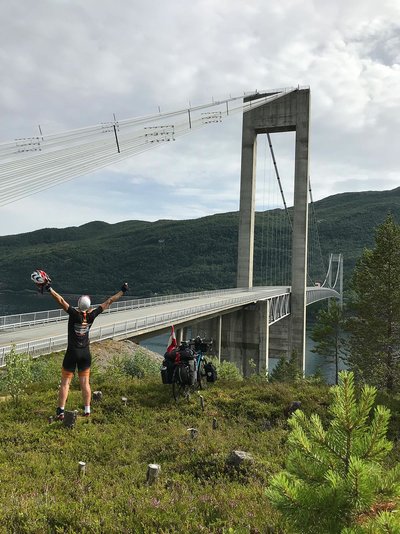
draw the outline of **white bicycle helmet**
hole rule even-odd
[[[50,278],[45,271],[37,269],[31,275],[31,279],[35,284],[40,285],[41,285],[52,282]]]
[[[80,311],[84,312],[86,311],[90,308],[91,304],[91,300],[89,296],[87,295],[82,295],[78,300],[78,307]]]

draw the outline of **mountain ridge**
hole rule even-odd
[[[0,281],[0,290],[18,290],[29,286],[28,277],[34,268],[43,268],[50,273],[59,290],[71,292],[107,293],[117,280],[129,280],[135,287],[135,294],[142,296],[228,287],[233,287],[236,283],[237,241],[238,233],[238,211],[185,220],[158,220],[153,222],[132,220],[110,223],[102,221],[92,221],[82,225],[63,228],[46,228],[24,233],[0,237],[0,264],[3,273],[13,273]],[[375,227],[382,222],[390,211],[398,222],[400,218],[400,187],[387,191],[373,191],[340,193],[314,202],[322,254],[326,259],[330,252],[343,253],[345,265],[345,279],[348,280],[355,263],[364,247],[372,247]],[[275,209],[256,213],[254,276],[255,285],[262,283],[262,248],[265,242],[264,220],[270,216],[283,220],[285,210]],[[268,263],[263,268],[271,268]]]

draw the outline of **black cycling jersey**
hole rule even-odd
[[[76,366],[80,372],[90,368],[91,364],[91,356],[89,348],[89,331],[95,319],[103,310],[101,306],[89,312],[83,312],[69,305],[67,312],[69,314],[68,329],[68,345],[62,366],[66,371],[75,372]]]
[[[83,312],[69,305],[67,312],[69,314],[68,329],[68,349],[84,348],[89,346],[89,331],[95,319],[103,310],[101,306],[99,306],[95,309],[89,312]]]

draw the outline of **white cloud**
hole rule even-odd
[[[260,0],[193,0],[190,4],[181,0],[159,1],[52,0],[22,1],[1,5],[0,68],[3,74],[0,90],[0,137],[1,141],[37,135],[39,124],[45,134],[112,120],[113,112],[120,119],[169,110],[202,103],[251,90],[310,84],[312,94],[311,153],[310,168],[315,199],[346,190],[387,189],[399,185],[397,142],[400,118],[400,68],[399,64],[400,4],[391,0],[337,1],[287,0],[271,3]],[[0,209],[0,234],[15,233],[45,226],[66,226],[98,219],[114,222],[126,218],[182,218],[238,209],[241,134],[240,117],[235,117],[217,129],[203,130],[156,151],[148,152],[110,168]],[[293,135],[272,136],[282,176],[290,199],[293,175]],[[274,176],[263,155],[264,141],[259,142],[257,206],[262,208],[266,178]]]

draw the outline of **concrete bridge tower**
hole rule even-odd
[[[237,274],[237,287],[252,288],[253,282],[255,204],[256,174],[256,157],[257,135],[269,133],[295,131],[294,212],[293,216],[292,259],[291,275],[292,279],[291,312],[288,327],[288,353],[296,352],[299,366],[304,372],[305,364],[306,320],[307,239],[308,229],[308,197],[309,177],[308,172],[309,150],[309,125],[310,93],[309,89],[298,89],[244,113],[243,118],[241,176],[239,230]],[[268,95],[265,93],[245,98],[245,102],[255,101]]]

